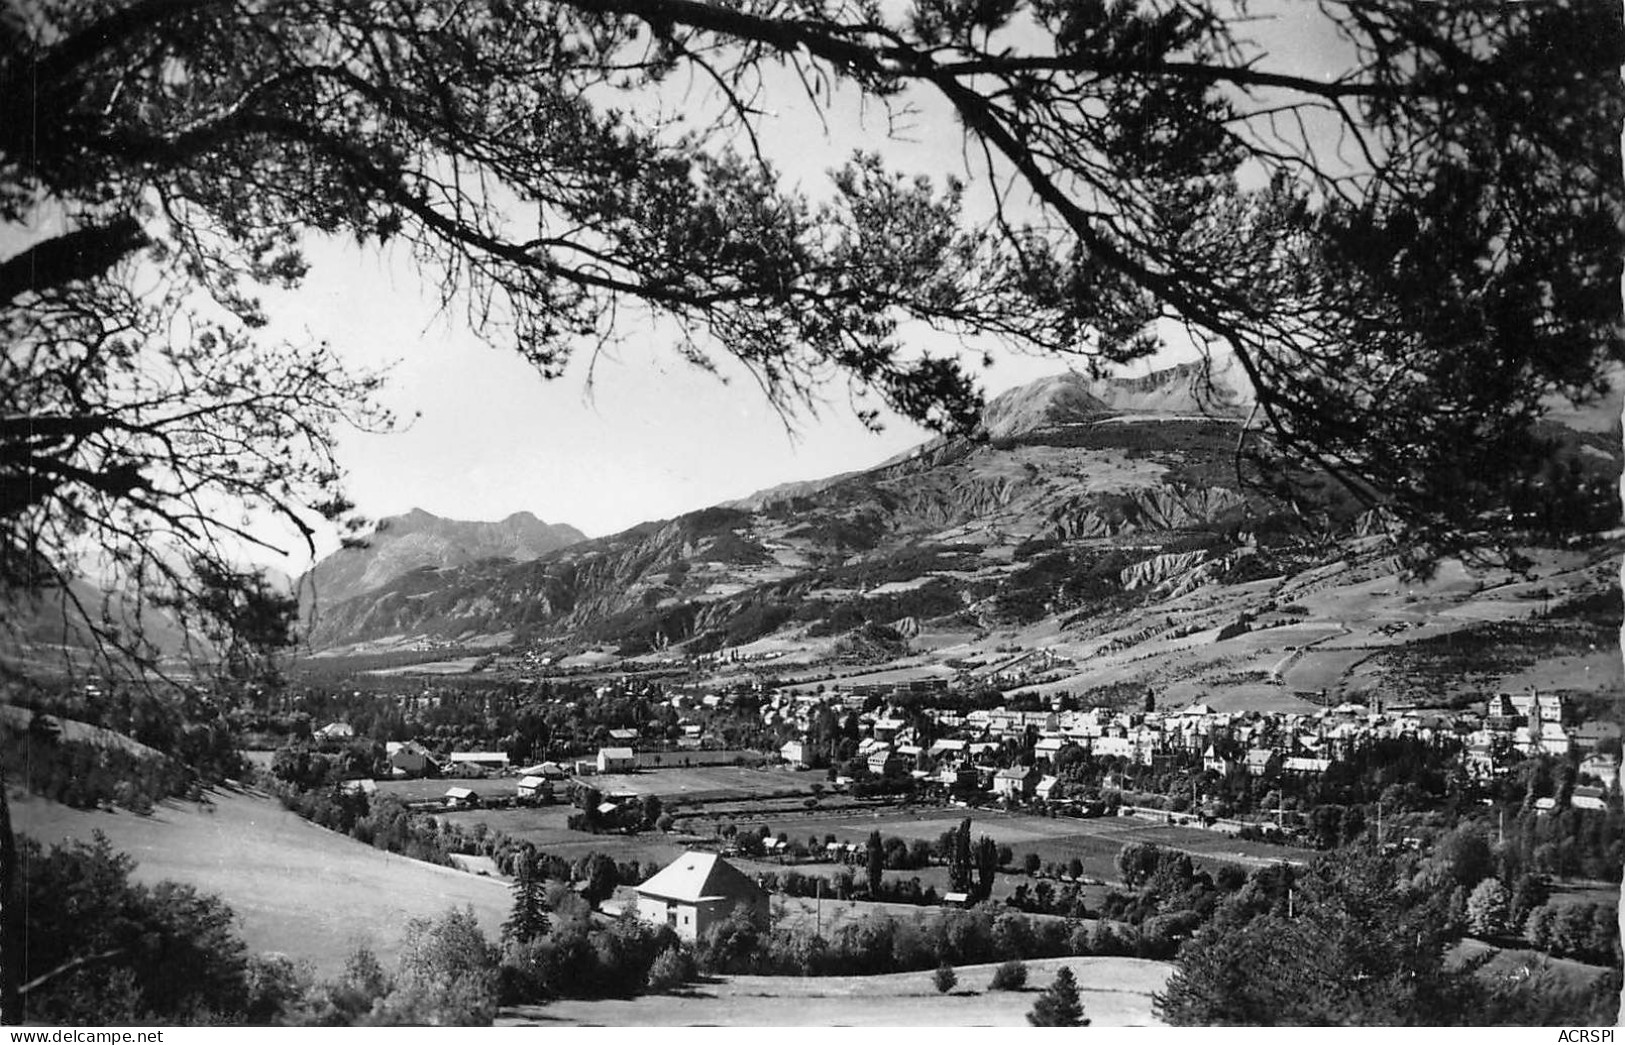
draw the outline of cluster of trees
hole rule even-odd
[[[699,968],[707,972],[782,975],[863,975],[933,969],[945,961],[955,965],[1088,953],[1089,933],[1077,924],[1053,919],[1032,919],[1013,911],[996,912],[985,906],[967,910],[949,910],[905,920],[884,913],[843,925],[828,938],[792,930],[762,928],[743,910],[707,930],[694,950]]]
[[[83,792],[77,801],[64,797],[71,805],[106,801],[109,788],[126,780],[152,800],[182,794],[192,783],[205,784],[242,777],[247,769],[234,728],[222,709],[233,698],[221,690],[157,683],[146,685],[106,679],[103,686],[79,687],[60,682],[10,680],[0,690],[0,701],[29,711],[29,723],[22,732],[51,779],[42,786],[52,797],[71,796],[76,789]],[[127,757],[133,753],[116,744],[99,744],[103,765],[75,750],[83,745],[63,739],[52,718],[66,719],[117,732],[168,757],[162,767],[136,765]],[[0,743],[25,743],[25,738],[9,725],[0,731]],[[50,765],[65,758],[73,762],[72,771]],[[153,780],[152,772],[162,774],[168,782]],[[13,759],[6,764],[24,765],[27,760]]]
[[[1059,889],[1050,881],[1041,879],[1034,884],[1018,883],[1006,901],[1007,905],[1019,910],[1031,913],[1057,915],[1079,919],[1092,917],[1093,913],[1087,907],[1080,884],[1074,881],[1062,884]]]
[[[1558,903],[1550,901],[1529,912],[1523,923],[1523,934],[1531,946],[1560,957],[1568,957],[1595,964],[1603,964],[1618,968],[1622,959],[1618,905],[1576,902]],[[1494,910],[1492,906],[1489,915],[1483,919],[1487,930],[1494,931]]]
[[[344,834],[379,849],[432,863],[449,864],[451,853],[469,851],[475,844],[465,838],[459,824],[439,825],[434,818],[413,812],[395,796],[386,795],[370,798],[361,792],[327,788],[305,791],[290,787],[277,788],[278,798],[284,807],[321,826]]]
[[[1566,853],[1568,868],[1598,868],[1602,880],[1611,881],[1619,866],[1604,863],[1619,852],[1620,816],[1614,811],[1574,810],[1553,817],[1532,812],[1494,820],[1482,815],[1463,819],[1434,835],[1423,869],[1443,891],[1455,926],[1470,923],[1476,898],[1481,912],[1491,912],[1487,926],[1481,917],[1479,931],[1516,935],[1533,912],[1549,903],[1553,871],[1566,864],[1556,854]],[[1597,951],[1607,959],[1608,949]],[[1504,893],[1504,909],[1499,898]]]
[[[189,793],[198,777],[172,758],[153,752],[132,751],[116,744],[64,738],[45,716],[35,716],[30,725],[19,729],[0,723],[0,764],[16,768],[16,781],[34,793],[76,808],[93,808],[99,805],[116,805],[141,813],[150,812],[154,803]]]
[[[168,881],[151,886],[131,882],[134,860],[115,850],[99,832],[91,842],[68,842],[46,849],[26,835],[15,840],[20,892],[29,899],[21,911],[28,945],[20,956],[21,1015],[31,1022],[93,1024],[239,1022],[267,1016],[267,999],[257,987],[255,966],[234,930],[232,910],[216,897]]]
[[[980,836],[973,847],[971,840],[971,820],[967,818],[962,820],[958,828],[944,834],[939,841],[939,850],[948,866],[951,891],[967,894],[973,903],[989,899],[1000,865],[1010,863],[1010,856],[1002,859],[998,845],[987,835]]]
[[[1618,976],[1602,977],[1592,990],[1539,980],[1494,979],[1480,974],[1482,961],[1453,961],[1449,954],[1461,931],[1448,895],[1423,866],[1425,858],[1415,853],[1379,853],[1347,848],[1320,855],[1301,873],[1283,868],[1267,878],[1257,873],[1218,906],[1212,918],[1178,951],[1176,972],[1154,1002],[1159,1017],[1175,1025],[1524,1024],[1611,1023],[1617,1011]]]
[[[788,896],[803,897],[821,896],[841,901],[857,899],[935,907],[941,900],[935,887],[922,884],[919,878],[875,878],[867,874],[861,881],[852,867],[842,867],[826,880],[824,876],[791,871],[781,873],[767,872],[761,876],[761,884],[767,891]]]

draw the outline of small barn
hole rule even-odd
[[[525,775],[519,781],[517,787],[517,797],[523,799],[547,799],[552,797],[552,782],[545,777],[538,775]]]
[[[605,747],[600,749],[597,758],[596,768],[599,773],[627,773],[635,771],[637,762],[635,752],[629,747]]]
[[[638,917],[647,923],[670,925],[681,939],[695,941],[711,926],[724,921],[743,904],[757,925],[765,929],[769,919],[768,895],[751,879],[717,854],[688,851],[636,888]]]

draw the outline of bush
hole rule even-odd
[[[933,983],[938,993],[947,994],[957,985],[957,975],[953,967],[944,961],[936,970],[933,977]]]
[[[266,982],[273,972],[269,967],[251,968],[246,945],[235,933],[235,913],[219,898],[167,880],[151,886],[130,881],[134,859],[113,849],[105,836],[96,831],[93,842],[67,841],[46,849],[26,835],[17,837],[18,889],[25,898],[21,929],[28,946],[20,951],[17,972],[23,983],[43,977],[39,986],[24,995],[26,1022],[91,1024],[152,1023],[193,1024],[236,1020],[252,1006],[260,1016],[279,1003],[277,989]]]
[[[1014,991],[1025,987],[1027,980],[1027,968],[1024,962],[1017,960],[1009,960],[1001,964],[996,968],[990,983],[990,989]]]
[[[678,947],[669,947],[658,955],[648,972],[648,990],[652,993],[670,993],[680,988],[695,975],[694,964],[691,958]]]

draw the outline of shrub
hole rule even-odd
[[[694,976],[695,972],[692,959],[678,947],[670,947],[659,954],[649,969],[648,978],[648,990],[652,993],[670,993],[680,988]]]
[[[235,933],[235,914],[220,898],[167,880],[150,886],[129,880],[136,863],[126,854],[115,851],[99,831],[90,843],[75,841],[53,844],[49,851],[27,836],[17,838],[18,890],[25,898],[21,928],[29,947],[19,951],[16,971],[23,982],[40,978],[40,984],[25,995],[25,1021],[45,1023],[207,1023],[236,1018],[253,1005],[258,1016],[278,1004],[277,989],[262,983],[273,973],[269,968],[251,969],[246,945]]]
[[[1017,960],[1010,960],[1000,964],[995,970],[990,985],[991,990],[1021,990],[1027,983],[1027,968],[1024,962]]]
[[[936,970],[933,977],[933,983],[938,993],[947,994],[957,985],[957,975],[953,967],[944,961]]]

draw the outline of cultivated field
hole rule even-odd
[[[685,847],[677,840],[654,831],[636,835],[594,834],[570,830],[566,825],[566,818],[579,810],[567,805],[557,804],[550,806],[493,810],[472,810],[440,814],[441,820],[459,824],[467,830],[482,822],[491,829],[501,831],[522,842],[529,842],[546,853],[573,861],[594,852],[602,853],[620,861],[656,862],[663,865],[680,855]]]
[[[491,778],[447,778],[425,779],[381,780],[375,782],[380,795],[392,795],[406,802],[435,801],[443,799],[447,790],[452,787],[466,787],[483,798],[510,797],[516,795],[517,779],[512,777],[495,777]]]
[[[697,985],[682,995],[593,1001],[573,1000],[505,1010],[497,1025],[518,1026],[996,1026],[1026,1026],[1025,1014],[1060,966],[1070,967],[1078,981],[1085,1013],[1095,1027],[1158,1025],[1152,1013],[1152,994],[1164,987],[1173,967],[1166,963],[1128,958],[1071,957],[1028,961],[1029,989],[1013,992],[987,990],[995,965],[962,966],[956,970],[960,981],[954,992],[946,996],[936,993],[930,971],[863,977],[804,977],[732,976]]]
[[[69,838],[88,841],[97,829],[137,861],[134,879],[149,883],[170,879],[222,896],[237,914],[240,932],[252,952],[272,951],[311,961],[320,976],[339,973],[348,954],[358,943],[373,947],[387,968],[392,968],[407,920],[414,917],[435,917],[449,908],[471,905],[485,933],[495,938],[511,904],[506,887],[499,881],[382,852],[304,821],[264,794],[216,790],[209,806],[166,801],[145,818],[128,812],[82,811],[10,790],[15,829],[47,844]]]
[[[811,783],[822,780],[818,775],[795,772],[785,768],[757,769],[734,766],[690,766],[640,770],[631,774],[603,774],[580,778],[604,793],[628,793],[700,801],[725,801],[750,799],[773,794],[806,794]],[[673,759],[680,758],[682,753],[673,752],[666,756]]]

